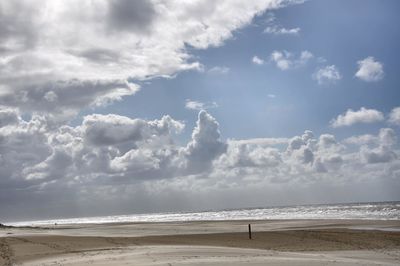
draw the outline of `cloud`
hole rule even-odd
[[[294,137],[289,141],[287,149],[287,152],[290,156],[295,162],[299,162],[303,164],[308,164],[312,165],[314,161],[315,156],[313,151],[313,147],[315,144],[314,135],[312,131],[308,130],[306,130],[303,135]]]
[[[391,161],[397,159],[397,154],[388,148],[384,146],[383,146],[373,149],[368,149],[366,148],[361,151],[361,155],[363,159],[364,159],[366,163],[371,164],[386,163]]]
[[[248,169],[251,168],[255,169],[257,168],[274,167],[278,166],[281,162],[281,158],[278,150],[274,148],[258,146],[259,145],[248,145],[242,142],[230,142],[228,148],[227,152],[223,155],[221,157],[217,164],[224,164],[219,166],[235,169],[244,168]]]
[[[191,140],[184,146],[177,145],[173,137],[183,131],[184,124],[167,116],[157,120],[134,119],[113,114],[104,115],[96,114],[85,116],[81,125],[73,127],[65,126],[58,128],[48,127],[47,121],[36,116],[25,122],[17,111],[11,109],[1,108],[0,145],[0,163],[2,170],[0,177],[0,182],[8,187],[25,187],[35,185],[44,185],[50,182],[91,182],[95,180],[98,185],[104,182],[121,182],[128,183],[134,180],[160,179],[202,173],[211,167],[213,161],[226,151],[227,144],[221,140],[218,122],[209,114],[203,110],[199,112],[197,124],[193,131]]]
[[[269,26],[265,28],[264,33],[266,33],[276,35],[298,35],[300,31],[300,27],[299,29],[298,27],[289,29],[275,25],[271,26]]]
[[[374,82],[383,79],[384,75],[383,65],[382,63],[375,60],[374,57],[370,56],[366,58],[357,62],[359,68],[355,75],[358,78],[364,81],[369,82]]]
[[[397,136],[393,129],[389,128],[381,128],[378,135],[376,138],[378,147],[374,148],[370,148],[366,146],[361,146],[360,154],[364,161],[369,164],[387,163],[397,159],[398,156],[394,148],[397,143]]]
[[[300,64],[306,64],[308,61],[309,60],[313,58],[314,57],[312,53],[308,51],[304,50],[306,51],[302,51],[300,55],[300,58],[298,62]]]
[[[357,111],[353,111],[352,109],[348,109],[345,114],[340,114],[337,118],[332,120],[331,122],[331,126],[336,128],[337,127],[350,126],[354,124],[361,123],[372,123],[379,122],[384,120],[384,115],[380,112],[374,109],[367,109],[363,107],[361,107],[361,109]]]
[[[27,180],[33,180],[37,182],[43,182],[55,180],[63,178],[67,173],[67,171],[72,171],[72,166],[73,160],[70,154],[63,149],[56,148],[52,151],[51,155],[42,162],[34,166],[25,168],[23,174]]]
[[[156,16],[155,8],[152,2],[144,0],[111,0],[109,3],[108,17],[109,21],[109,26],[112,30],[141,32],[151,30],[152,23]]]
[[[9,108],[0,108],[0,128],[3,127],[10,125],[13,125],[19,123],[19,115],[17,110]]]
[[[347,144],[351,144],[360,146],[365,145],[371,146],[372,145],[378,145],[391,146],[397,143],[397,138],[396,134],[393,129],[389,128],[382,128],[377,136],[369,134],[360,135],[356,136],[352,136],[343,140],[343,142]]]
[[[161,158],[153,151],[149,149],[141,149],[135,150],[133,149],[124,154],[123,156],[117,157],[111,161],[111,165],[110,166],[114,171],[121,172],[132,175],[136,175],[138,179],[145,179],[151,177],[150,173],[153,172],[159,173],[158,169],[159,170],[164,170],[161,167]]]
[[[1,111],[2,122],[0,128],[0,169],[0,181],[1,187],[10,189],[24,185],[27,186],[34,184],[36,180],[30,176],[25,176],[24,171],[41,163],[51,156],[52,152],[52,147],[48,142],[46,134],[47,128],[43,120],[35,116],[28,122],[23,121],[19,113],[9,110],[0,107]]]
[[[232,140],[228,140],[228,149],[214,164],[215,176],[223,176],[232,178],[230,182],[240,182],[244,185],[240,180],[245,176],[254,182],[258,182],[270,185],[278,183],[283,183],[287,184],[299,180],[300,183],[310,181],[317,175],[321,173],[329,173],[332,175],[342,172],[343,165],[356,164],[356,161],[351,161],[344,158],[349,155],[345,153],[346,149],[337,141],[333,135],[327,134],[323,134],[317,139],[312,132],[307,129],[302,135],[296,136],[290,139],[253,139],[236,141]],[[357,157],[352,154],[351,160]]]
[[[321,68],[317,69],[312,76],[312,78],[318,82],[318,84],[323,84],[334,83],[342,78],[341,75],[335,65],[331,65]]]
[[[314,161],[314,154],[310,148],[303,148],[299,154],[298,156],[301,161],[306,164],[311,163],[311,165]]]
[[[275,23],[276,19],[275,15],[272,13],[268,13],[267,15],[267,19],[266,21],[268,25],[264,30],[264,34],[265,33],[276,35],[298,35],[300,31],[300,29],[299,27],[288,29],[279,25],[278,25]]]
[[[0,113],[7,114],[7,120],[13,122],[3,123],[0,129],[0,163],[2,170],[0,177],[0,183],[4,183],[8,187],[25,187],[39,184],[43,185],[58,180],[62,183],[67,182],[83,181],[87,178],[96,178],[100,185],[102,177],[108,176],[108,182],[112,181],[111,177],[131,175],[136,172],[141,174],[135,178],[152,178],[157,175],[161,177],[185,163],[178,153],[181,148],[174,145],[173,136],[183,130],[184,124],[169,117],[165,116],[158,120],[152,120],[132,119],[127,117],[115,115],[91,115],[84,117],[82,125],[74,127],[64,126],[60,128],[52,128],[47,126],[47,121],[35,116],[29,121],[23,121],[19,114],[3,108]],[[168,167],[167,162],[173,159],[182,162]],[[18,118],[11,121],[8,117],[16,117]],[[164,170],[164,174],[159,173]]]
[[[131,203],[133,197],[140,195],[145,199],[162,200],[156,196],[165,193],[203,195],[199,199],[205,199],[211,195],[218,195],[224,191],[239,189],[254,191],[255,186],[263,191],[269,187],[280,188],[294,186],[298,190],[327,183],[334,185],[346,186],[357,180],[357,184],[371,180],[381,181],[398,179],[398,139],[394,130],[389,128],[382,128],[377,134],[366,137],[354,136],[348,139],[368,139],[355,146],[346,140],[340,142],[333,134],[323,134],[317,136],[309,130],[299,135],[288,138],[263,138],[232,140],[224,140],[216,119],[204,110],[199,112],[198,119],[190,139],[184,144],[178,135],[183,129],[184,123],[167,116],[154,120],[126,117],[113,114],[106,115],[94,114],[85,116],[81,124],[72,126],[50,127],[47,120],[35,115],[27,120],[22,119],[21,115],[15,108],[0,107],[0,164],[1,203],[2,209],[21,197],[29,198],[29,203],[35,205],[61,204],[67,208],[66,201],[80,199],[80,205],[90,209],[86,203],[91,202],[114,202],[116,207],[124,203],[124,198]]]
[[[356,136],[352,136],[350,137],[345,139],[343,142],[347,144],[351,144],[361,146],[361,145],[372,144],[377,143],[378,139],[377,137],[370,134],[365,134],[363,135]]]
[[[294,58],[293,54],[287,51],[273,51],[270,56],[270,60],[275,63],[278,68],[282,70],[286,70],[303,66],[303,65],[307,64],[308,61],[313,58],[313,54],[311,52],[307,51],[302,51],[300,55],[297,59],[295,58]]]
[[[337,141],[333,135],[329,134],[322,134],[317,141],[312,132],[306,131],[303,135],[293,137],[289,142],[285,154],[281,155],[283,164],[290,165],[292,170],[294,169],[308,172],[313,170],[317,173],[342,173],[348,171],[355,171],[353,174],[360,176],[360,169],[357,171],[354,170],[361,165],[376,165],[384,163],[394,163],[398,157],[398,150],[395,149],[398,139],[393,129],[387,128],[382,128],[377,135],[368,135],[367,142],[356,142],[360,147],[358,152],[354,153],[346,144],[355,144],[348,141],[349,139],[356,140],[362,139],[354,136],[341,142]],[[373,172],[383,177],[386,175],[382,172]],[[365,145],[368,141],[369,147]],[[352,175],[350,172],[348,175]]]
[[[71,117],[77,113],[81,108],[85,107],[106,105],[122,99],[122,97],[134,94],[138,91],[139,87],[135,84],[124,81],[114,80],[105,81],[97,80],[91,81],[71,80],[69,81],[61,81],[53,83],[29,84],[31,85],[24,84],[20,87],[16,85],[9,89],[3,90],[0,94],[0,105],[10,106],[16,108],[28,113],[33,111],[41,113],[45,116],[54,115]]]
[[[13,1],[7,3],[3,1],[0,5],[0,21],[1,19],[0,27],[0,53],[11,53],[33,47],[37,42],[35,29],[38,25],[34,19],[35,12],[38,12],[39,7],[34,2],[30,1],[20,2],[22,1]]]
[[[379,132],[378,139],[379,137],[379,144],[385,146],[392,146],[396,144],[397,142],[397,136],[394,130],[390,128],[381,128]]]
[[[212,68],[207,71],[208,73],[213,74],[228,74],[230,70],[231,69],[225,66],[216,66]]]
[[[289,140],[288,138],[250,138],[252,139],[248,139],[238,140],[232,139],[228,140],[228,144],[233,145],[252,145],[267,146],[284,144],[288,144]]]
[[[159,120],[147,121],[140,119],[131,119],[127,117],[112,114],[104,115],[95,114],[91,115],[85,116],[82,123],[85,140],[92,145],[101,146],[117,145],[121,144],[125,147],[131,143],[134,145],[136,142],[148,140],[155,136],[159,137],[165,135],[169,135],[174,132],[178,133],[182,131],[184,127],[184,123],[174,120],[169,116],[165,116]]]
[[[283,51],[285,52],[273,51],[270,57],[273,62],[275,62],[277,67],[282,70],[287,70],[290,68],[291,68],[292,63],[288,58],[292,57],[290,56],[292,55],[288,52]]]
[[[219,123],[210,115],[206,111],[202,110],[199,113],[197,122],[192,134],[192,140],[188,144],[185,150],[186,156],[188,158],[187,167],[190,171],[198,171],[201,169],[208,169],[212,161],[226,151],[226,145],[220,138]]]
[[[252,60],[252,64],[253,63],[257,65],[262,65],[266,62],[265,61],[257,56],[253,56]]]
[[[390,111],[388,122],[395,125],[400,125],[400,107],[395,107],[397,108],[392,109],[391,113]]]
[[[331,147],[333,145],[337,144],[337,142],[334,135],[328,134],[321,134],[319,138],[318,145],[325,148]]]
[[[218,106],[219,105],[215,102],[211,102],[205,103],[197,101],[192,101],[194,100],[187,99],[185,104],[185,108],[191,110],[197,110],[197,111],[210,109],[213,108],[217,108]]]
[[[296,1],[282,1],[264,0],[249,4],[241,1],[198,1],[181,3],[171,0],[166,1],[122,0],[72,0],[67,2],[58,0],[42,0],[40,6],[34,1],[1,1],[0,9],[0,104],[20,109],[24,112],[46,112],[54,116],[71,117],[83,109],[104,102],[108,103],[133,94],[138,90],[139,86],[134,84],[136,80],[150,79],[156,77],[171,77],[182,71],[201,70],[204,66],[190,53],[194,49],[203,49],[222,45],[225,41],[233,36],[233,31],[248,25],[254,17],[269,9],[279,8]],[[221,72],[226,72],[227,68],[219,68]]]

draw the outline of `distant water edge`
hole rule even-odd
[[[224,220],[253,220],[276,219],[352,219],[375,220],[400,220],[400,201],[395,202],[381,202],[359,203],[337,204],[304,205],[294,206],[251,208],[223,210],[217,211],[187,212],[178,212],[139,214],[74,218],[31,221],[8,223],[6,225],[21,226],[35,226],[53,224],[76,224],[99,223],[142,222],[168,222],[191,221],[207,221],[211,220],[215,221]]]

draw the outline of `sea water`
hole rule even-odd
[[[249,208],[212,211],[190,212],[172,212],[162,213],[140,214],[88,217],[31,221],[8,223],[8,225],[21,226],[35,226],[53,224],[74,224],[103,223],[138,222],[169,222],[192,221],[208,221],[231,220],[253,220],[276,219],[352,219],[375,220],[400,220],[400,202],[371,202],[369,203],[326,204],[271,207]]]

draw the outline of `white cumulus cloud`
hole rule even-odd
[[[266,33],[276,35],[298,35],[300,31],[300,29],[299,27],[293,28],[288,29],[280,26],[274,25],[273,26],[269,26],[265,28],[264,33]]]
[[[270,60],[275,63],[278,68],[282,70],[286,70],[303,66],[303,65],[307,64],[308,61],[314,57],[312,53],[306,50],[301,52],[299,56],[296,58],[291,52],[285,51],[273,51],[270,56]]]
[[[362,107],[358,111],[354,111],[351,109],[347,109],[346,113],[339,115],[335,120],[334,118],[331,122],[332,127],[337,127],[350,126],[354,124],[361,123],[370,123],[379,122],[384,120],[384,116],[383,113],[377,110],[373,109],[369,109]]]
[[[211,102],[203,103],[205,102],[196,101],[188,99],[187,99],[185,104],[185,108],[191,110],[197,110],[197,111],[210,109],[213,108],[217,108],[218,106],[219,105],[215,102]]]
[[[276,23],[276,18],[274,14],[272,13],[268,13],[267,15],[267,19],[266,21],[268,25],[264,30],[264,33],[276,35],[298,35],[300,31],[300,29],[299,27],[291,28],[286,28]]]
[[[257,65],[262,65],[266,62],[265,61],[257,56],[253,56],[252,60],[252,64],[253,63]]]
[[[213,67],[207,71],[208,73],[213,74],[228,74],[230,70],[230,68],[225,66],[216,66],[214,67]]]
[[[397,108],[392,109],[391,113],[390,111],[388,122],[396,125],[400,125],[400,107],[395,107]]]
[[[368,82],[372,82],[381,80],[384,76],[383,64],[380,62],[373,59],[375,58],[370,56],[366,58],[357,62],[359,68],[355,75],[358,78],[364,81]]]
[[[313,75],[312,74],[312,78],[318,82],[318,84],[324,84],[333,83],[341,79],[342,77],[335,65],[332,65],[317,69]]]

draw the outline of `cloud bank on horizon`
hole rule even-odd
[[[180,106],[179,114],[197,112],[193,120],[174,116],[152,102],[156,96],[147,99],[147,104],[165,114],[154,119],[110,112],[106,109],[119,105],[147,90],[146,83],[161,82],[163,86],[187,73],[196,73],[206,82],[223,80],[237,75],[237,66],[225,61],[209,63],[207,53],[215,49],[224,49],[227,43],[239,42],[241,32],[261,24],[258,35],[266,43],[265,38],[287,38],[300,39],[308,33],[306,27],[279,23],[272,13],[309,4],[299,0],[227,1],[165,1],[125,0],[73,1],[49,0],[43,1],[19,0],[0,2],[0,207],[1,219],[18,219],[45,216],[105,214],[139,211],[175,210],[303,202],[353,200],[368,198],[363,190],[371,194],[370,200],[399,199],[395,191],[400,185],[400,167],[398,137],[400,121],[400,104],[370,107],[362,102],[336,110],[322,125],[328,133],[321,132],[321,125],[316,126],[318,133],[314,133],[311,128],[297,128],[298,134],[271,137],[256,135],[246,138],[231,132],[226,136],[223,129],[240,125],[245,122],[230,114],[228,98],[235,93],[219,91],[219,98],[197,97],[193,87],[185,88],[194,94],[177,101],[172,91],[167,99]],[[299,46],[297,50],[283,45],[262,53],[249,47],[244,67],[267,73],[274,71],[279,75],[295,76],[301,71],[318,90],[333,90],[349,81],[378,86],[394,71],[377,55],[367,53],[349,62],[350,68],[325,57],[324,53]],[[286,97],[278,91],[265,91],[265,101],[277,105]],[[253,108],[254,115],[265,111]],[[345,135],[339,130],[351,129]],[[217,118],[230,116],[230,121]]]

